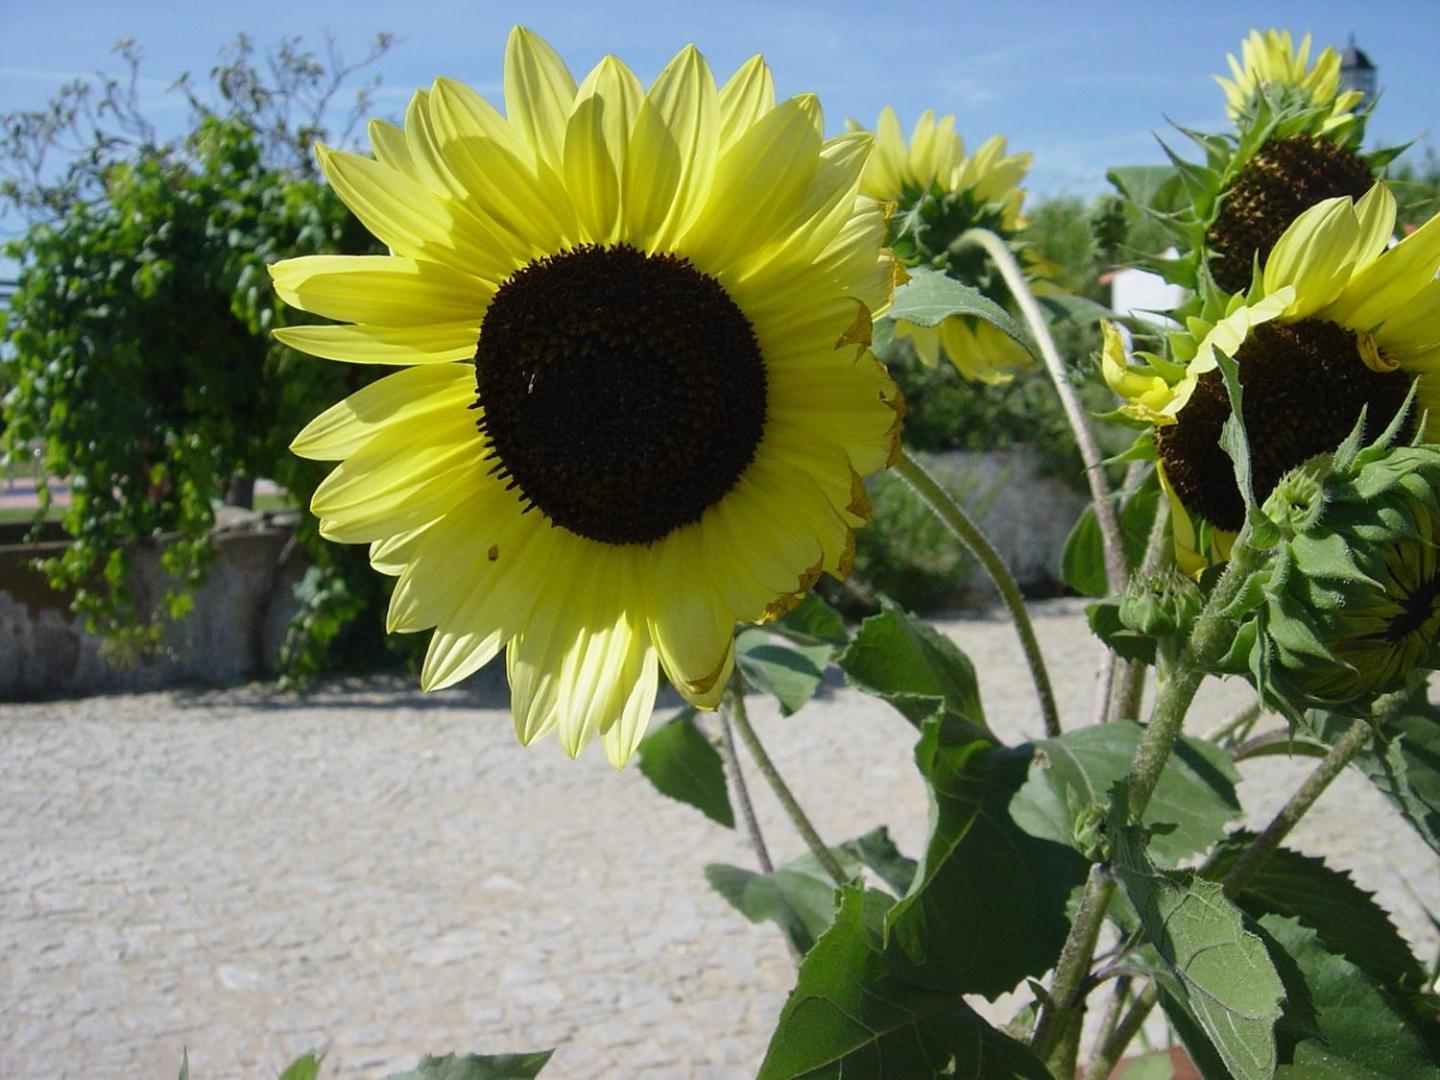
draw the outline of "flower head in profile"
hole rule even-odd
[[[1025,193],[1020,186],[1032,160],[1030,153],[1008,154],[1005,136],[994,136],[968,156],[951,114],[938,119],[929,109],[919,117],[907,141],[894,109],[885,107],[876,124],[875,149],[865,169],[861,191],[867,196],[895,206],[890,235],[893,251],[909,266],[939,267],[956,279],[1002,301],[1009,293],[977,245],[958,249],[954,243],[968,229],[985,228],[1010,241],[1026,226],[1022,211]],[[964,378],[992,384],[1009,382],[1016,371],[1034,362],[1026,348],[982,320],[953,314],[936,327],[923,327],[898,319],[897,335],[911,338],[923,363],[935,365],[943,349]],[[1029,249],[1016,243],[1023,264],[1038,273],[1042,268]]]
[[[1211,182],[1196,203],[1205,206],[1203,236],[1211,277],[1228,292],[1245,292],[1256,260],[1263,264],[1275,242],[1294,219],[1315,203],[1339,196],[1361,197],[1374,182],[1376,170],[1370,158],[1359,153],[1367,110],[1355,110],[1364,96],[1357,91],[1341,91],[1339,56],[1328,47],[1310,64],[1310,39],[1307,34],[1296,49],[1288,31],[1252,31],[1242,46],[1242,61],[1227,57],[1234,79],[1217,78],[1226,92],[1228,110],[1240,129],[1226,152],[1217,155],[1217,147],[1227,144],[1223,136],[1197,139],[1207,152],[1207,169],[1196,175]]]
[[[1229,53],[1226,58],[1232,77],[1215,76],[1225,94],[1227,112],[1232,119],[1240,120],[1256,111],[1259,97],[1267,96],[1272,99],[1272,109],[1284,109],[1288,104],[1319,111],[1316,121],[1319,131],[1328,131],[1349,121],[1363,94],[1358,91],[1341,91],[1341,58],[1328,46],[1310,63],[1311,37],[1307,32],[1296,48],[1289,30],[1272,29],[1263,31],[1253,30],[1241,44],[1241,59]]]
[[[617,767],[631,755],[650,718],[660,670],[695,705],[714,707],[732,670],[735,623],[767,619],[796,601],[824,570],[842,576],[852,563],[853,531],[869,516],[860,477],[884,467],[898,451],[899,396],[868,349],[870,316],[890,301],[894,264],[883,254],[886,208],[859,193],[871,137],[854,133],[827,140],[813,95],[776,103],[770,72],[757,56],[720,88],[695,48],[682,49],[647,91],[623,63],[607,56],[579,82],[543,40],[518,28],[506,48],[504,114],[465,85],[443,78],[413,96],[402,128],[372,122],[373,158],[321,148],[321,164],[338,194],[392,254],[296,258],[271,267],[278,294],[291,305],[339,322],[277,331],[291,347],[333,360],[403,366],[319,415],[293,441],[300,456],[338,462],[311,502],[327,539],[369,544],[372,565],[397,578],[387,620],[391,632],[433,631],[420,679],[427,690],[456,684],[505,649],[517,734],[526,744],[553,731],[572,756],[597,737]]]
[[[1171,338],[1173,360],[1141,353],[1134,365],[1113,340],[1107,344],[1103,370],[1108,383],[1125,401],[1124,413],[1151,426],[1162,479],[1171,498],[1177,553],[1183,568],[1194,570],[1224,558],[1246,515],[1231,463],[1219,437],[1231,410],[1216,356],[1218,351],[1237,360],[1256,500],[1264,502],[1281,477],[1315,455],[1331,451],[1351,433],[1364,407],[1371,436],[1385,428],[1403,406],[1414,384],[1418,413],[1429,417],[1422,438],[1440,442],[1440,314],[1440,214],[1392,248],[1388,246],[1395,221],[1396,201],[1382,182],[1357,201],[1346,197],[1326,200],[1302,214],[1281,237],[1248,294],[1212,300],[1225,305],[1210,318],[1196,317]]]

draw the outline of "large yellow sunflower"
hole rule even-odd
[[[921,114],[907,143],[896,113],[886,106],[876,124],[875,149],[864,171],[861,193],[897,206],[892,233],[895,251],[908,265],[941,266],[954,277],[991,295],[1004,293],[978,246],[955,252],[951,245],[968,228],[986,228],[1009,240],[1024,228],[1022,182],[1033,157],[1029,153],[1008,154],[1004,135],[993,136],[968,157],[952,113],[937,120],[932,109]],[[964,378],[989,384],[1005,383],[1034,362],[1028,350],[985,321],[953,314],[936,327],[923,327],[897,319],[896,336],[911,338],[922,363],[934,367],[943,350]],[[1028,248],[1020,255],[1033,271],[1039,269]]]
[[[770,72],[756,56],[719,89],[695,48],[682,49],[647,92],[623,63],[607,56],[578,85],[559,57],[533,33],[518,28],[508,40],[504,116],[468,87],[444,78],[412,98],[403,127],[372,123],[373,158],[320,148],[321,164],[335,189],[391,255],[294,258],[271,267],[277,292],[287,303],[342,323],[277,331],[288,345],[323,358],[407,366],[323,412],[295,438],[295,453],[338,463],[311,502],[326,538],[369,544],[373,566],[398,577],[387,620],[391,631],[434,630],[421,675],[427,690],[461,681],[505,648],[515,723],[524,744],[554,730],[570,755],[597,736],[618,767],[645,732],[661,668],[691,702],[713,708],[732,668],[734,625],[780,612],[824,571],[844,575],[867,510],[861,479],[898,454],[899,396],[883,368],[866,349],[871,314],[889,302],[895,272],[883,252],[886,208],[858,193],[870,136],[824,138],[820,108],[811,94],[776,104]]]
[[[1334,450],[1354,427],[1363,406],[1372,438],[1392,420],[1415,383],[1417,414],[1429,416],[1422,436],[1429,442],[1440,441],[1440,261],[1440,214],[1391,248],[1396,206],[1387,186],[1379,182],[1359,201],[1346,197],[1327,199],[1303,213],[1283,234],[1247,294],[1234,296],[1215,320],[1191,319],[1185,332],[1171,336],[1176,362],[1141,353],[1142,365],[1130,366],[1115,334],[1108,335],[1103,369],[1110,386],[1127,401],[1122,411],[1152,425],[1162,478],[1171,499],[1178,557],[1189,571],[1225,558],[1245,513],[1219,434],[1230,411],[1216,356],[1217,350],[1237,359],[1256,498],[1263,502],[1284,474],[1316,454]]]

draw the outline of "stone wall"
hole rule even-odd
[[[185,683],[224,685],[273,673],[284,632],[296,608],[292,592],[307,563],[291,543],[292,529],[266,524],[257,519],[247,526],[216,532],[216,557],[204,586],[196,592],[192,613],[169,626],[155,656],[123,657],[108,643],[85,631],[82,620],[70,611],[71,593],[52,590],[33,561],[62,551],[64,542],[0,545],[0,701],[47,696],[77,696],[106,691],[150,689]],[[133,584],[142,603],[152,607],[164,593],[165,575],[158,562],[161,540],[138,553]]]
[[[70,594],[53,591],[31,561],[63,550],[63,541],[0,545],[0,701],[49,696],[80,696],[98,692],[151,689],[180,684],[223,685],[273,674],[284,633],[296,607],[291,590],[306,570],[306,560],[290,541],[292,532],[282,518],[241,515],[227,519],[216,535],[217,556],[206,584],[197,592],[191,615],[169,627],[158,655],[139,658],[118,657],[111,646],[87,632],[70,610]],[[1036,456],[1026,450],[981,454],[953,453],[925,456],[941,480],[976,496],[967,501],[1024,589],[1044,593],[1055,592],[1062,546],[1085,500],[1060,478],[1043,475]],[[165,589],[158,544],[138,557],[134,584],[141,599],[155,604]],[[971,582],[979,595],[991,591],[983,574]]]

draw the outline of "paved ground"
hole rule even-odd
[[[0,1077],[170,1078],[186,1045],[196,1080],[271,1076],[294,1054],[328,1045],[327,1077],[375,1077],[411,1064],[421,1051],[559,1048],[547,1077],[752,1076],[793,975],[779,935],[744,922],[707,888],[699,870],[706,861],[750,862],[744,839],[655,794],[635,768],[616,775],[597,752],[570,763],[553,743],[520,750],[493,684],[424,698],[403,682],[371,680],[293,699],[259,687],[204,694],[167,693],[0,707]],[[839,688],[789,721],[758,701],[753,707],[767,742],[826,835],[836,841],[886,821],[905,850],[915,854],[925,831],[925,798],[908,760],[912,731],[895,713]],[[1356,869],[1428,957],[1436,944],[1417,897],[1440,909],[1440,872],[1427,849],[1391,825],[1390,810],[1361,780],[1348,776],[1302,827],[1299,843]],[[1012,736],[1039,728],[1009,627],[979,618],[946,624],[978,665],[992,722]],[[1039,626],[1071,723],[1086,722],[1096,652],[1073,601],[1040,605]],[[1267,816],[1292,788],[1304,765],[1268,759],[1248,765],[1244,796]],[[756,799],[779,856],[800,852],[765,792]],[[1246,699],[1241,686],[1218,686],[1207,697],[1198,730]]]

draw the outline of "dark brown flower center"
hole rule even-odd
[[[1262,265],[1281,234],[1303,211],[1327,198],[1364,195],[1374,183],[1370,167],[1353,153],[1324,138],[1299,135],[1270,141],[1244,166],[1229,189],[1222,195],[1219,213],[1207,236],[1212,276],[1228,292],[1243,292],[1249,288],[1256,253]]]
[[[1252,479],[1256,499],[1263,503],[1286,472],[1317,454],[1333,451],[1353,429],[1362,407],[1366,407],[1366,438],[1375,438],[1389,423],[1406,400],[1412,377],[1403,371],[1377,373],[1362,362],[1354,332],[1327,321],[1308,319],[1293,324],[1263,323],[1250,331],[1237,356],[1242,389],[1242,411],[1251,452]],[[1236,531],[1244,521],[1244,503],[1234,479],[1232,462],[1220,444],[1221,429],[1231,410],[1219,370],[1201,376],[1193,394],[1172,425],[1155,429],[1155,441],[1170,483],[1186,508],[1221,529]]]
[[[554,523],[589,539],[615,544],[650,543],[695,520],[730,491],[755,455],[766,419],[766,369],[751,325],[720,284],[677,255],[647,255],[631,247],[585,245],[535,261],[513,274],[494,295],[481,327],[476,354],[478,421],[495,471]]]

